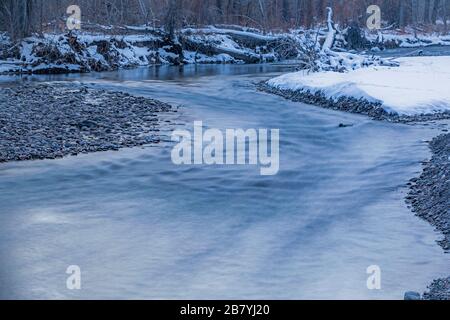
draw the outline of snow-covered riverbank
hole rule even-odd
[[[347,73],[329,72],[321,72],[309,74],[302,72],[290,73],[267,81],[267,87],[288,98],[309,102],[316,97],[322,106],[350,112],[366,114],[378,119],[406,121],[411,120],[420,120],[418,116],[426,119],[450,117],[450,92],[447,87],[450,82],[450,57],[408,57],[395,60],[400,63],[400,67],[391,67],[375,66],[351,71]]]
[[[194,64],[251,63],[273,62],[288,59],[298,60],[299,68],[316,70],[321,69],[341,71],[339,66],[343,60],[354,60],[349,63],[368,66],[379,63],[380,58],[349,53],[343,53],[354,48],[350,28],[338,31],[329,52],[319,52],[327,36],[327,29],[312,30],[302,29],[266,33],[256,29],[237,26],[208,26],[200,28],[186,28],[178,31],[174,37],[170,37],[162,28],[138,27],[107,28],[103,26],[97,31],[83,31],[67,33],[47,33],[27,38],[18,43],[13,43],[4,33],[0,35],[0,74],[38,73],[62,73],[100,71],[105,71],[163,64]],[[360,44],[357,50],[364,52],[379,52],[385,48],[418,47],[433,45],[450,45],[450,35],[428,34],[421,35],[386,31],[381,34],[365,33],[360,35]]]
[[[62,34],[46,34],[27,38],[16,44],[12,43],[6,35],[0,36],[0,74],[23,73],[61,73],[115,70],[143,66],[170,64],[250,63],[269,62],[284,58],[296,57],[295,53],[285,53],[280,43],[286,40],[290,35],[280,34],[276,36],[266,36],[256,30],[249,31],[229,29],[218,29],[212,27],[201,29],[186,29],[181,31],[175,37],[171,37],[161,29],[132,29],[122,34],[111,34],[87,32],[78,32]]]
[[[427,221],[445,236],[439,242],[440,246],[448,253],[450,249],[450,207],[449,203],[450,193],[450,181],[448,177],[450,176],[450,134],[443,134],[433,139],[430,143],[430,148],[433,154],[432,159],[424,164],[424,169],[420,177],[412,179],[410,183],[410,191],[407,197],[407,201],[411,206],[417,216]],[[426,300],[450,300],[450,277],[436,280],[429,286],[429,291],[424,294],[423,298]]]
[[[367,39],[373,47],[376,52],[378,47],[380,49],[385,48],[416,48],[432,46],[446,46],[450,45],[450,35],[444,35],[437,33],[418,33],[413,30],[407,30],[402,32],[393,30],[394,31],[385,31],[377,34],[371,33],[366,33],[365,35]]]

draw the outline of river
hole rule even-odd
[[[91,154],[63,159],[0,164],[0,297],[28,299],[206,299],[402,299],[405,291],[413,290],[423,292],[433,279],[448,276],[449,258],[435,242],[440,236],[430,225],[414,216],[404,202],[407,181],[421,172],[421,162],[430,156],[426,141],[437,135],[445,124],[407,125],[378,122],[362,116],[333,111],[285,100],[256,90],[255,83],[291,70],[287,65],[251,65],[247,66],[200,66],[145,68],[97,74],[45,76],[3,79],[2,85],[24,81],[77,81],[99,88],[114,89],[161,100],[180,107],[177,115],[168,116],[164,142],[157,146]],[[170,156],[173,145],[168,136],[173,129],[189,127],[197,119],[212,128],[280,128],[280,170],[277,176],[260,176],[258,166],[175,166]],[[81,267],[82,289],[71,291],[66,288],[66,269],[70,264]],[[368,290],[366,269],[373,264],[381,268],[381,290]],[[354,125],[339,129],[340,123]]]

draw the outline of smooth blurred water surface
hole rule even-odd
[[[255,83],[292,69],[288,66],[209,66],[169,67],[84,75],[29,77],[20,81],[79,81],[96,87],[119,90],[162,100],[180,107],[178,114],[168,116],[165,135],[169,136],[172,129],[189,127],[196,119],[213,128],[281,128],[280,173],[274,177],[260,176],[258,166],[174,166],[169,155],[173,145],[169,140],[157,146],[85,155],[58,160],[0,164],[0,298],[149,299],[345,299],[402,299],[405,291],[414,290],[422,292],[434,278],[448,276],[449,260],[435,242],[440,236],[426,223],[415,217],[404,203],[407,181],[421,172],[421,162],[430,156],[425,141],[438,134],[440,124],[411,126],[372,121],[366,117],[336,112],[289,101],[255,90]],[[366,286],[366,268],[371,265],[380,265],[382,272],[382,291],[369,291]],[[82,270],[82,291],[66,290],[66,267],[77,264]],[[340,123],[353,124],[352,128],[339,128]]]

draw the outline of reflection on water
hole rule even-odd
[[[171,142],[155,147],[94,154],[60,160],[0,164],[0,297],[5,298],[284,298],[292,299],[376,298],[401,299],[406,290],[422,291],[432,279],[447,275],[449,261],[434,241],[440,236],[426,223],[413,216],[404,203],[405,183],[421,170],[420,161],[430,156],[423,140],[438,134],[432,127],[396,125],[371,121],[365,117],[330,111],[284,100],[255,90],[254,83],[292,68],[288,66],[193,66],[178,68],[143,69],[99,74],[37,77],[31,80],[81,81],[97,87],[117,89],[166,101],[181,106],[177,119],[171,119],[175,127],[201,120],[206,126],[218,128],[281,128],[280,173],[272,177],[260,176],[258,167],[224,166],[174,166],[170,160]],[[79,264],[82,271],[82,290],[74,292],[66,289],[66,267]],[[366,286],[366,268],[371,265],[380,265],[382,272],[382,291],[369,291]],[[339,129],[339,123],[354,123],[353,127]]]
[[[171,66],[166,65],[160,66],[143,67],[131,70],[122,70],[110,72],[81,74],[47,75],[24,75],[20,77],[0,76],[0,83],[5,82],[9,84],[15,81],[19,83],[24,80],[41,81],[60,81],[71,80],[88,81],[94,78],[102,78],[113,79],[122,81],[131,80],[138,81],[142,80],[155,79],[163,81],[181,81],[185,79],[213,76],[219,76],[242,75],[253,73],[258,74],[272,72],[288,72],[295,71],[295,65],[288,63],[282,63],[278,64],[262,64],[244,65],[215,64],[197,65]]]

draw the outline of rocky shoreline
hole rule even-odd
[[[296,57],[294,35],[280,34],[276,36],[267,36],[257,30],[247,30],[246,28],[222,29],[210,27],[197,29],[184,29],[178,32],[175,37],[171,35],[162,29],[154,28],[142,28],[119,30],[112,34],[101,32],[73,31],[66,33],[48,33],[31,36],[16,43],[0,31],[0,75],[29,74],[56,74],[96,72],[164,65],[203,64],[232,64],[274,62],[278,60]],[[279,46],[287,41],[294,47],[293,52],[287,52]]]
[[[423,300],[434,300],[432,301],[441,300],[450,300],[450,276],[449,278],[436,280],[428,287],[429,291],[424,294],[423,296]]]
[[[406,199],[412,210],[417,216],[427,221],[443,234],[444,238],[438,242],[447,253],[450,252],[450,134],[444,134],[433,139],[430,143],[430,148],[433,154],[431,160],[425,163],[423,171],[420,177],[412,179],[409,183],[410,189]],[[449,278],[436,280],[429,287],[429,291],[423,295],[423,299],[428,300],[450,300],[450,276]]]
[[[426,220],[444,234],[444,239],[439,243],[447,253],[450,251],[450,134],[445,134],[435,138],[430,143],[430,147],[433,153],[431,160],[425,163],[423,171],[420,177],[412,179],[409,183],[410,189],[407,199],[407,203],[411,205],[412,211],[422,218]]]
[[[65,156],[74,156],[79,154],[102,151],[117,150],[124,148],[154,144],[160,142],[160,115],[164,113],[175,112],[170,105],[155,100],[132,96],[126,93],[93,89],[82,85],[56,83],[51,85],[47,84],[24,84],[7,88],[0,88],[0,162],[61,158]]]
[[[381,103],[375,103],[362,99],[357,99],[350,97],[342,97],[337,100],[330,99],[320,92],[312,93],[306,90],[293,90],[281,89],[271,86],[266,82],[262,82],[257,84],[258,89],[265,92],[278,95],[286,99],[296,102],[300,102],[328,109],[364,115],[368,116],[375,120],[382,121],[386,121],[396,123],[408,123],[428,121],[450,119],[450,112],[415,115],[414,116],[402,115],[388,112],[382,108]]]

